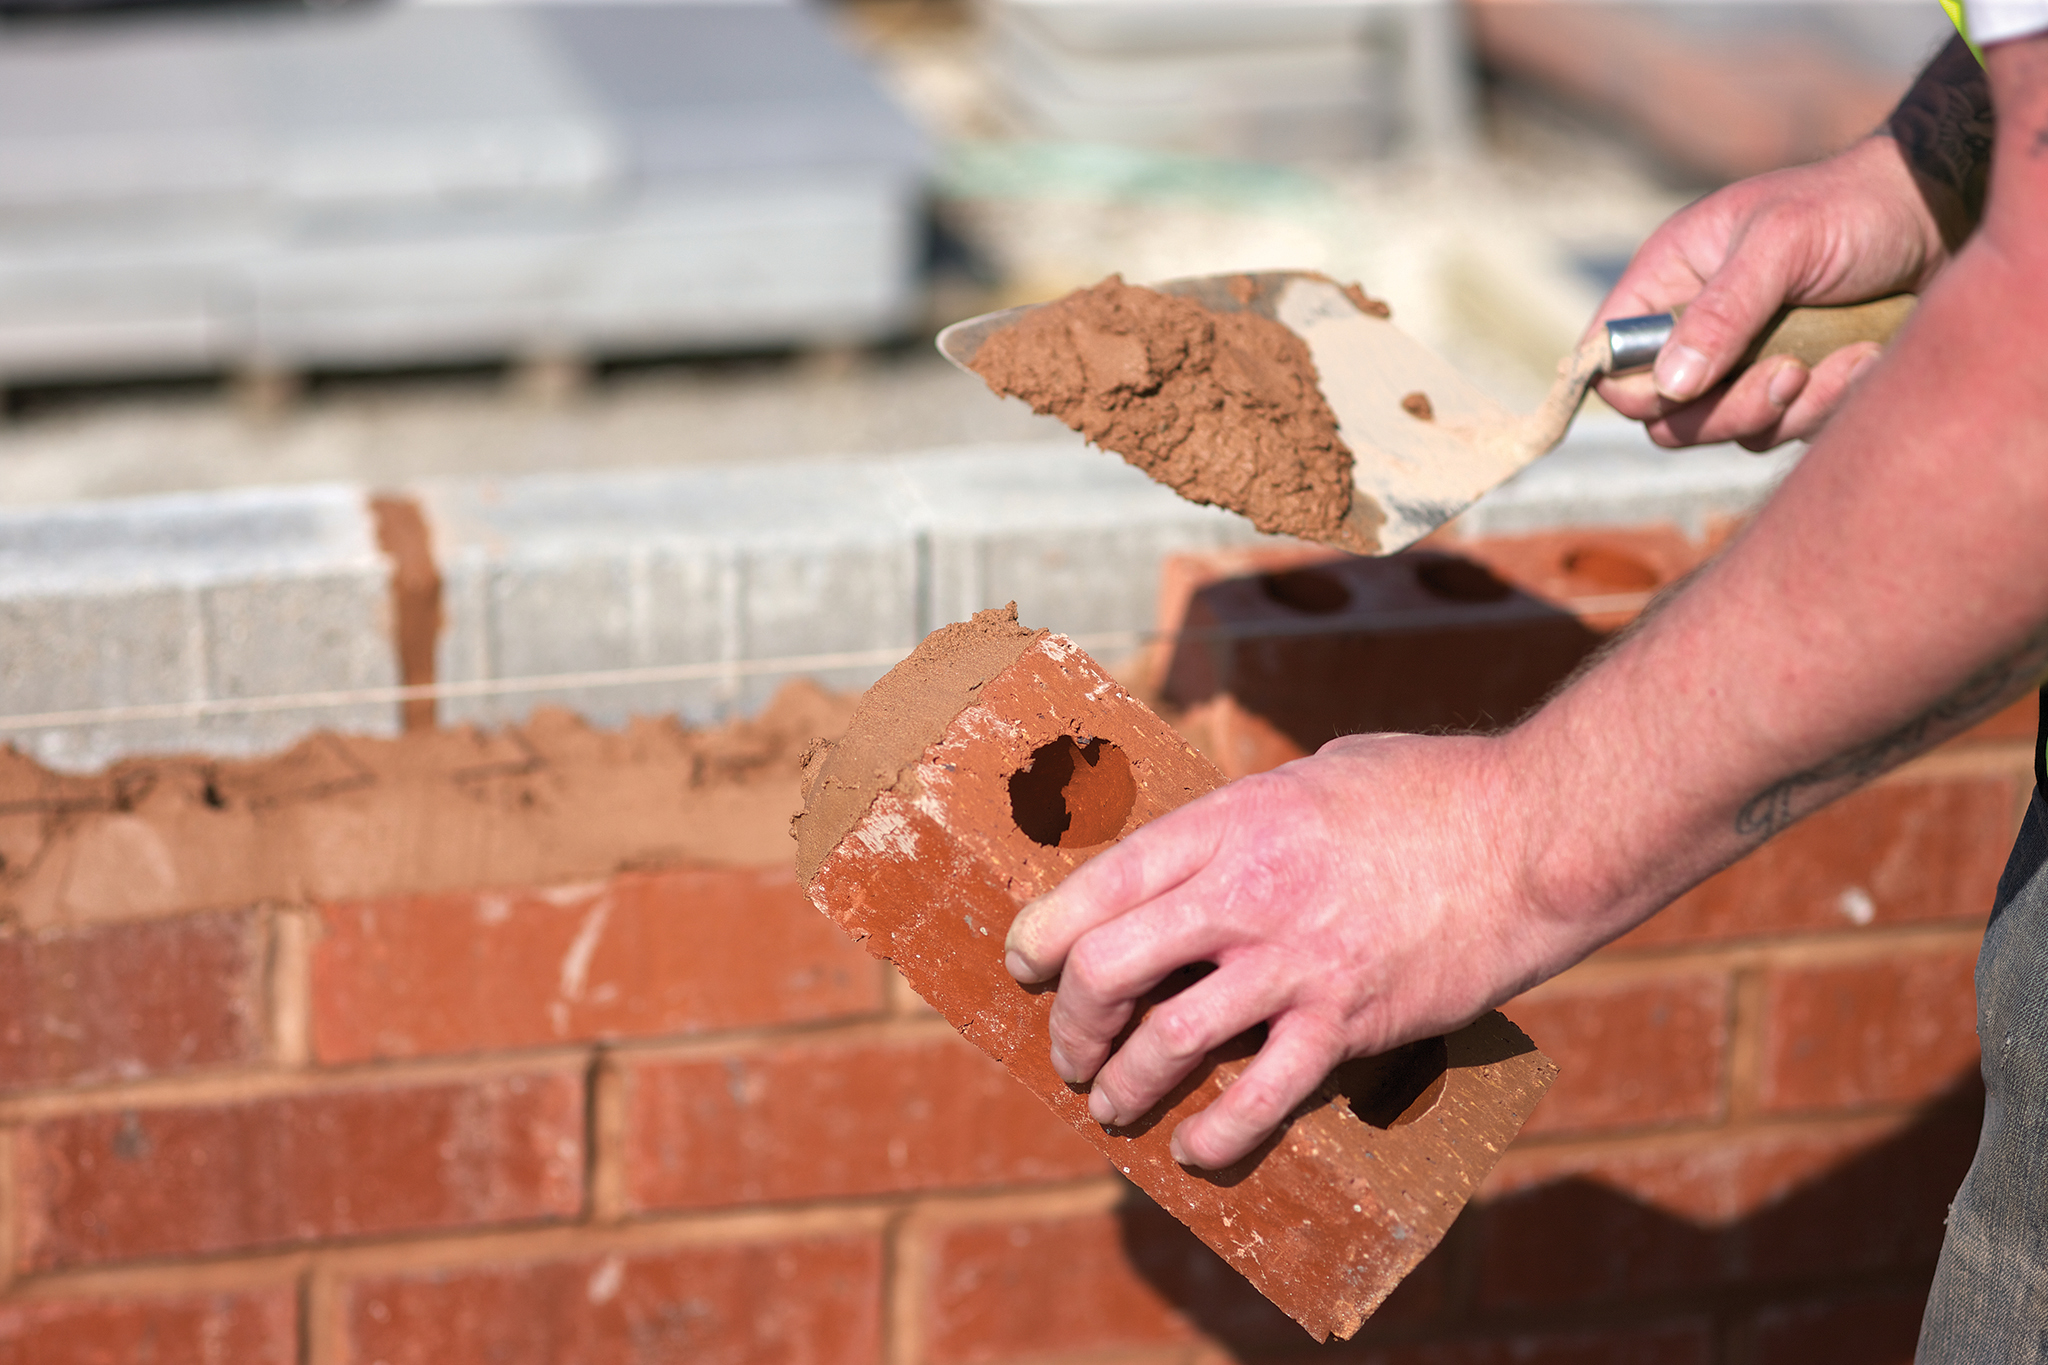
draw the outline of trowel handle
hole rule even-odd
[[[1771,356],[1792,355],[1810,367],[1844,346],[1863,341],[1888,342],[1912,311],[1918,300],[1913,294],[1901,294],[1854,305],[1797,307],[1784,309],[1737,363],[1738,371]],[[1611,357],[1607,373],[1620,374],[1649,367],[1670,335],[1680,309],[1674,312],[1611,320],[1606,325]]]

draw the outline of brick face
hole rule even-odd
[[[1852,932],[1861,927],[1947,922],[1983,924],[2016,828],[2020,778],[1909,776],[1859,791],[1813,815],[1712,878],[1615,944],[1621,950],[1810,932]]]
[[[1840,965],[1780,969],[1769,974],[1765,988],[1763,1062],[1759,1078],[1759,1104],[1768,1111],[1787,1112],[1922,1100],[1942,1091],[1978,1066],[1973,979],[1975,948],[1965,946]]]
[[[754,1365],[767,1360],[792,1365],[876,1365],[881,1356],[882,1248],[876,1237],[848,1237],[599,1256],[533,1265],[493,1266],[360,1281],[344,1289],[342,1313],[348,1343],[340,1365],[554,1365],[564,1362],[611,1361],[650,1365]]]
[[[46,1300],[0,1304],[0,1365],[244,1365],[294,1365],[298,1356],[297,1295],[287,1286],[267,1290],[170,1298]]]
[[[929,1289],[923,1334],[929,1365],[969,1365],[1013,1359],[1195,1341],[1199,1330],[1178,1304],[1137,1266],[1126,1244],[1124,1224],[1111,1213],[1063,1219],[980,1223],[934,1230],[928,1246]],[[1306,1346],[1309,1338],[1282,1316],[1280,1323]]]
[[[261,916],[229,912],[0,938],[0,1090],[127,1079],[258,1060],[264,1050],[262,1001],[265,948]]]
[[[807,903],[787,868],[768,869],[687,869],[618,876],[600,884],[540,891],[468,891],[325,906],[313,968],[313,1028],[316,1056],[330,1062],[532,1046],[572,1040],[653,1036],[874,1014],[885,1006],[881,970]]]
[[[1695,1320],[1644,1326],[1504,1334],[1335,1353],[1339,1358],[1367,1365],[1706,1365],[1715,1360],[1712,1332],[1705,1322]]]
[[[639,1209],[684,1208],[855,1196],[923,1189],[1032,1183],[1094,1175],[1103,1170],[1101,1157],[996,1065],[954,1035],[933,1030],[907,1035],[809,1039],[675,1060],[625,1060],[628,1204]]]
[[[581,1073],[539,1072],[458,1083],[347,1090],[217,1105],[104,1112],[47,1120],[18,1130],[17,1261],[21,1269],[39,1271],[137,1258],[202,1254],[307,1243],[327,1239],[464,1227],[571,1216],[581,1208],[584,1129]]]
[[[1536,997],[1513,1001],[1505,1010],[1560,1065],[1559,1078],[1525,1127],[1527,1133],[1584,1132],[1709,1121],[1723,1112],[1730,984],[1726,973],[1677,970],[1650,982],[1600,986],[1575,986],[1570,975]]]

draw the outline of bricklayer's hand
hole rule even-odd
[[[1153,1107],[1209,1050],[1263,1020],[1271,1030],[1253,1064],[1210,1107],[1182,1124],[1173,1139],[1176,1158],[1201,1168],[1224,1166],[1253,1149],[1342,1060],[1455,1028],[1583,951],[1544,945],[1519,878],[1518,838],[1502,790],[1506,779],[1499,740],[1380,735],[1337,739],[1312,757],[1237,781],[1136,831],[1019,913],[1008,938],[1010,971],[1029,983],[1060,976],[1051,1022],[1054,1067],[1069,1082],[1093,1081],[1089,1112],[1106,1125],[1134,1121]],[[1112,1057],[1111,1046],[1141,996],[1173,970],[1200,961],[1218,969],[1155,1008]]]
[[[1947,257],[1941,231],[1920,194],[1896,142],[1878,135],[1825,162],[1741,181],[1692,205],[1666,222],[1643,244],[1598,312],[1595,321],[1685,308],[1652,373],[1605,379],[1597,391],[1618,412],[1646,423],[1651,438],[1667,447],[1734,440],[1755,451],[1816,434],[1878,352],[1872,343],[1844,347],[1811,370],[1792,357],[1775,357],[1727,380],[1737,360],[1778,311],[1788,305],[1853,303],[1919,288]]]

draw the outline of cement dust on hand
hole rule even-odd
[[[1216,312],[1193,301],[1130,285],[1116,275],[1033,311],[983,342],[971,365],[996,393],[1021,397],[1040,413],[1049,413],[1193,502],[1223,506],[1248,517],[1262,531],[1329,540],[1340,538],[1352,498],[1352,455],[1339,436],[1306,344],[1285,325],[1253,312]]]

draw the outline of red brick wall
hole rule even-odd
[[[2029,775],[2024,726],[1988,728],[1806,823],[1618,944],[1508,1008],[1565,1071],[1477,1206],[1352,1345],[1318,1349],[806,904],[785,866],[640,868],[571,884],[188,907],[0,935],[0,1362],[400,1363],[658,1361],[914,1365],[1263,1361],[1320,1356],[1395,1364],[1906,1361],[1953,1184],[1968,1161],[1977,1122],[1969,963]],[[1640,604],[1628,573],[1592,558],[1596,592],[1572,590],[1555,542],[1481,547],[1534,601],[1452,603],[1420,647],[1454,660],[1495,632],[1549,634],[1557,668]],[[1263,722],[1233,693],[1179,699],[1198,736]],[[1698,553],[1663,531],[1601,542],[1670,576]],[[1178,564],[1170,614],[1248,563]],[[1376,646],[1282,635],[1278,666]],[[1294,742],[1269,723],[1267,761]]]

